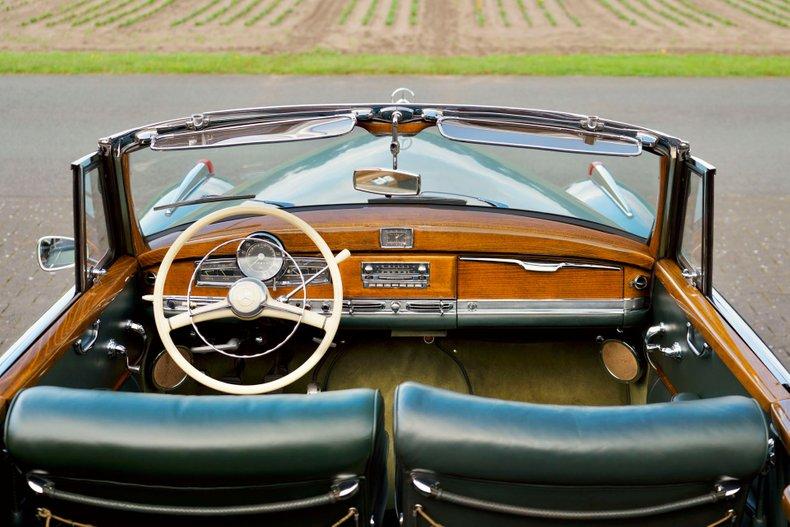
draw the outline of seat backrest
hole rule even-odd
[[[354,508],[363,520],[381,517],[385,490],[386,437],[383,424],[382,397],[377,391],[362,389],[306,395],[224,396],[184,396],[126,393],[36,386],[19,393],[10,406],[5,424],[5,443],[12,461],[30,488],[38,491],[34,504],[46,501],[57,510],[68,509],[82,523],[122,525],[126,514],[147,525],[175,525],[180,517],[189,525],[215,522],[220,514],[223,525],[250,522],[260,524],[263,514],[267,525],[330,525]],[[135,509],[134,504],[146,505],[149,511]],[[88,500],[72,500],[70,493]]]
[[[769,441],[765,416],[754,400],[739,396],[651,405],[614,407],[582,407],[527,404],[465,395],[406,382],[397,389],[395,408],[395,444],[399,507],[406,525],[423,525],[424,514],[445,525],[587,525],[591,523],[614,525],[706,525],[742,510],[749,483],[767,462]]]

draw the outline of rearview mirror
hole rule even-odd
[[[353,176],[353,183],[354,189],[359,191],[388,196],[414,196],[419,195],[421,186],[421,175],[391,169],[379,168],[365,168],[355,170]]]
[[[639,156],[642,151],[641,142],[635,138],[607,133],[589,132],[569,128],[559,129],[545,126],[522,123],[476,119],[464,119],[452,117],[440,117],[437,124],[440,133],[447,139],[464,142],[567,152],[617,156]]]
[[[37,245],[37,251],[38,263],[42,270],[50,272],[70,268],[75,265],[75,245],[74,238],[62,236],[46,236],[39,239]]]

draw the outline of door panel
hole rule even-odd
[[[693,328],[711,347],[712,351],[750,396],[756,399],[764,410],[768,411],[772,402],[790,397],[790,393],[771,372],[762,361],[698,289],[687,281],[677,263],[667,259],[658,261],[656,268],[656,279],[664,288],[668,296],[673,300],[683,317],[691,323]],[[674,336],[684,350],[690,353],[685,338],[685,326],[680,333]],[[674,382],[673,377],[668,378]]]

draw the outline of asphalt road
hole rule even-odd
[[[395,87],[408,86],[416,92],[416,100],[508,105],[565,110],[645,125],[690,140],[693,153],[717,166],[715,284],[789,366],[788,343],[790,324],[790,277],[785,264],[788,258],[787,223],[790,183],[786,172],[790,165],[790,79],[660,79],[457,77],[353,77],[115,76],[13,76],[0,78],[0,350],[5,350],[65,289],[72,274],[47,274],[37,269],[34,256],[35,241],[40,235],[71,233],[71,190],[69,162],[95,149],[98,137],[146,123],[214,109],[292,103],[387,100]]]

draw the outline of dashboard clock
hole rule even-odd
[[[413,228],[382,228],[380,231],[380,244],[381,248],[392,248],[405,249],[413,247]]]

